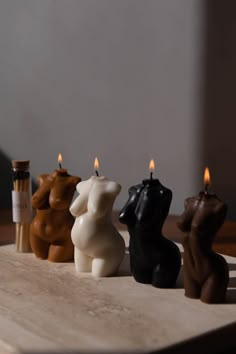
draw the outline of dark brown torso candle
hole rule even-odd
[[[54,262],[63,262],[72,260],[74,253],[74,247],[71,240],[71,229],[75,220],[69,211],[69,207],[74,194],[77,183],[81,181],[80,177],[70,176],[65,169],[59,169],[50,174],[46,174],[39,176],[39,187],[32,197],[32,205],[35,210],[36,208],[36,215],[31,225],[30,240],[32,249],[36,256],[42,259],[47,259]]]
[[[177,224],[180,229],[186,233],[183,239],[184,255],[184,278],[185,296],[192,298],[200,298],[203,302],[210,303],[220,303],[224,301],[226,293],[229,276],[228,266],[224,258],[214,252],[211,247],[216,233],[223,223],[226,215],[227,209],[226,205],[215,195],[202,192],[198,196],[189,198],[185,200],[185,210]]]
[[[143,283],[149,283],[157,287],[163,288],[174,287],[181,265],[181,257],[179,249],[174,243],[167,239],[162,234],[162,230],[163,224],[168,214],[170,205],[172,198],[172,192],[161,184],[158,179],[144,180],[142,184],[134,186],[129,189],[129,198],[126,204],[120,212],[120,222],[127,225],[130,236],[130,242],[129,247],[131,271],[136,281]]]

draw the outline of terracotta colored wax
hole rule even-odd
[[[36,256],[42,259],[47,259],[54,262],[64,262],[73,260],[74,252],[74,247],[70,235],[74,220],[73,216],[69,213],[69,209],[77,184],[82,180],[78,177],[69,175],[66,169],[61,168],[50,174],[46,174],[40,175],[38,179],[39,187],[32,197],[32,205],[35,210],[36,208],[36,214],[31,225],[30,240],[32,249]]]

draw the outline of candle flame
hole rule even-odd
[[[58,163],[62,163],[62,154],[60,152],[58,155]]]
[[[204,184],[206,185],[210,185],[210,174],[209,169],[210,168],[206,167],[204,173]]]
[[[155,169],[155,163],[153,159],[151,159],[149,164],[149,168],[150,172],[153,172]]]
[[[99,170],[99,161],[97,157],[96,157],[94,161],[94,170],[97,171]]]

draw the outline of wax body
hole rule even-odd
[[[78,184],[77,189],[79,195],[74,201],[70,208],[72,215],[76,217],[71,233],[72,241],[75,247],[75,267],[78,272],[90,272],[95,276],[100,277],[111,276],[116,274],[125,254],[125,246],[123,238],[118,232],[112,222],[112,209],[115,199],[121,190],[121,186],[115,182],[111,181],[104,177],[96,177],[94,176],[89,179]]]
[[[227,209],[226,205],[215,195],[206,194],[202,191],[198,196],[189,198],[185,200],[185,209],[177,224],[180,229],[186,233],[182,241],[184,249],[184,278],[185,296],[192,298],[200,298],[203,302],[210,303],[220,303],[224,301],[226,293],[229,276],[228,266],[224,258],[214,252],[211,247],[216,233],[224,221],[226,215]]]
[[[168,214],[172,198],[172,192],[156,180],[144,180],[142,184],[134,186],[129,189],[129,199],[123,208],[120,213],[120,222],[127,225],[130,236],[130,242],[129,246],[131,271],[136,281],[143,283],[149,283],[157,287],[163,288],[174,287],[181,265],[181,256],[178,247],[172,242],[164,237],[162,233],[162,228],[165,220]]]
[[[55,170],[52,174],[45,174],[38,177],[39,187],[32,197],[32,205],[35,210],[36,208],[36,215],[32,221],[30,233],[30,241],[32,249],[36,256],[42,259],[47,259],[54,262],[63,262],[73,260],[74,250],[70,235],[74,220],[69,211],[69,207],[75,191],[76,186],[80,180],[80,177],[70,176],[65,169]]]

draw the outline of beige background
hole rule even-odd
[[[121,183],[123,188],[115,207],[120,208],[126,200],[128,187],[139,182],[148,175],[148,165],[150,158],[154,158],[157,165],[156,177],[160,177],[162,183],[172,189],[174,194],[171,212],[178,213],[182,212],[184,198],[199,191],[204,165],[208,164],[212,169],[216,190],[234,207],[232,190],[220,185],[228,166],[220,167],[229,146],[221,150],[219,141],[223,123],[217,125],[218,133],[216,141],[210,137],[215,127],[205,118],[205,66],[207,28],[206,23],[207,3],[199,0],[122,0],[116,1],[98,0],[0,0],[0,115],[1,119],[0,134],[0,148],[3,160],[30,158],[33,177],[44,172],[49,172],[57,167],[57,153],[62,152],[64,159],[63,165],[73,174],[79,174],[84,180],[93,173],[93,159],[97,154],[101,163],[101,173]],[[9,175],[1,184],[0,195],[1,207],[8,187]],[[207,117],[216,116],[217,109],[212,113],[208,111]],[[1,163],[1,176],[7,170]],[[206,142],[212,139],[206,153]],[[221,113],[217,122],[223,122]],[[218,14],[222,14],[222,9],[218,9]],[[213,99],[214,105],[219,101]]]

